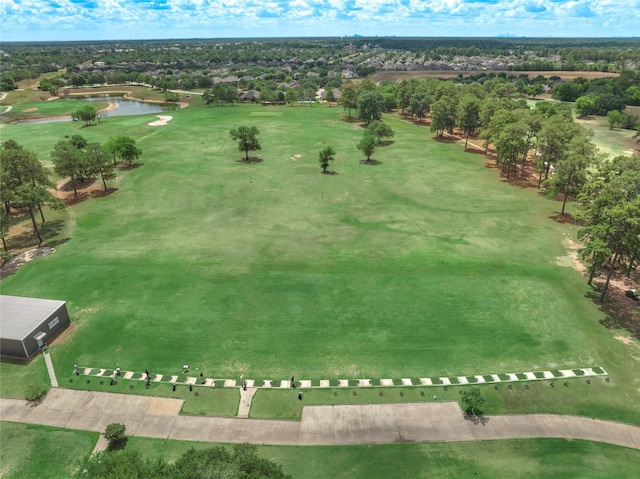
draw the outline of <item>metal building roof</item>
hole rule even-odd
[[[0,337],[4,339],[22,340],[53,313],[66,303],[64,301],[23,297],[0,295]]]

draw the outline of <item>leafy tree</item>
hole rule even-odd
[[[261,150],[261,146],[257,138],[259,131],[256,126],[247,126],[243,125],[230,130],[230,136],[233,140],[238,142],[239,151],[245,151],[245,161],[249,162],[249,152]]]
[[[181,96],[177,93],[173,92],[165,92],[163,95],[164,101],[169,102],[175,102],[179,101],[180,97]]]
[[[575,109],[578,116],[583,117],[594,114],[596,110],[596,101],[595,97],[589,95],[585,95],[580,97],[576,99],[575,105]]]
[[[107,425],[107,426],[103,435],[109,442],[110,448],[122,442],[125,438],[126,426],[120,423],[111,423]]]
[[[604,93],[596,96],[595,114],[601,116],[605,116],[608,112],[612,110],[616,110],[621,111],[625,109],[626,105],[625,100],[623,96],[612,93]]]
[[[544,181],[548,179],[551,169],[568,154],[568,146],[572,137],[580,132],[579,125],[571,118],[561,114],[557,114],[544,120],[538,136],[538,167],[539,175],[538,186],[539,188],[544,174]]]
[[[587,130],[581,127],[579,133],[572,137],[568,146],[568,152],[556,165],[555,171],[549,182],[547,190],[547,195],[554,196],[559,192],[563,193],[563,201],[561,215],[564,215],[566,203],[569,196],[577,196],[586,182],[589,169],[593,166],[596,160],[597,147],[589,140],[593,135],[592,130]]]
[[[585,242],[583,257],[590,255],[592,263],[589,282],[605,263],[609,263],[607,277],[601,291],[600,302],[602,302],[607,292],[613,270],[618,262],[626,258],[629,263],[639,257],[640,213],[640,153],[635,153],[631,157],[621,156],[615,158],[610,162],[604,162],[596,174],[585,186],[579,197],[580,209],[577,217],[583,221],[583,227],[578,231],[579,238]]]
[[[357,147],[360,150],[367,156],[366,162],[370,162],[370,158],[379,144],[379,141],[377,137],[371,134],[365,130],[364,136],[363,137],[358,144]]]
[[[377,120],[381,120],[384,109],[384,99],[380,93],[376,91],[365,91],[359,95],[357,101],[358,115],[359,119],[364,120],[367,125],[372,121]]]
[[[136,451],[121,450],[100,452],[84,459],[76,470],[74,477],[78,479],[85,478],[117,479],[122,478],[149,479],[203,479],[226,478],[249,479],[292,479],[289,475],[285,474],[280,465],[258,456],[256,446],[245,444],[236,444],[230,451],[227,447],[215,446],[203,449],[189,448],[172,464],[162,457],[154,458],[145,458]]]
[[[521,156],[527,154],[528,143],[526,138],[528,126],[524,121],[516,121],[518,122],[508,124],[498,133],[493,142],[496,149],[498,163],[502,165],[504,171],[507,175],[509,179],[511,170],[515,168]]]
[[[431,131],[435,131],[437,137],[442,137],[445,131],[452,134],[457,122],[457,99],[452,96],[442,96],[440,99],[433,103],[431,110],[431,116],[432,120],[431,127]]]
[[[8,247],[6,241],[6,237],[8,236],[10,228],[9,221],[9,217],[4,209],[0,209],[0,237],[2,241],[3,251],[8,252]]]
[[[4,141],[0,150],[0,198],[5,207],[5,212],[9,214],[12,205],[16,202],[17,188],[26,183],[34,185],[43,185],[47,187],[53,186],[48,179],[47,174],[44,168],[34,152],[26,149],[13,140]]]
[[[623,123],[625,119],[625,115],[620,112],[621,111],[616,110],[612,110],[607,113],[607,118],[609,126],[611,130],[615,127],[615,125]]]
[[[72,118],[84,121],[86,125],[88,125],[95,121],[98,116],[97,110],[91,105],[87,105],[72,113]]]
[[[326,101],[330,104],[334,102],[335,102],[336,98],[334,93],[333,88],[327,88],[326,91]]]
[[[19,203],[27,208],[31,220],[35,235],[38,240],[38,244],[41,245],[43,240],[35,218],[35,211],[39,210],[42,215],[42,206],[49,206],[56,209],[63,207],[61,201],[53,196],[44,185],[34,185],[30,183],[24,183],[18,188],[16,196]]]
[[[408,106],[408,110],[413,116],[418,117],[420,123],[424,117],[430,112],[430,106],[431,100],[429,94],[425,91],[421,91],[419,90],[414,92],[411,96],[409,100]]]
[[[390,138],[394,136],[394,132],[392,128],[381,120],[374,120],[368,125],[367,130],[372,134],[377,137],[380,142],[385,138]]]
[[[114,170],[114,166],[109,159],[108,153],[98,142],[88,144],[86,148],[86,160],[88,168],[92,174],[99,174],[102,180],[104,189],[107,189],[106,181],[114,179],[116,175]]]
[[[342,104],[343,108],[348,110],[348,118],[351,119],[351,110],[357,108],[358,104],[358,93],[357,86],[352,82],[347,82],[342,86],[341,93],[340,103]]]
[[[532,98],[534,98],[538,95],[544,93],[544,89],[543,85],[539,83],[535,83],[535,84],[527,86],[524,91],[528,95]]]
[[[213,90],[208,89],[203,92],[202,99],[204,103],[208,106],[210,106],[216,99],[215,95],[213,91]]]
[[[479,388],[471,388],[464,391],[461,397],[461,403],[462,407],[466,414],[476,416],[483,415],[484,400],[482,396]]]
[[[75,134],[71,136],[70,141],[73,146],[79,150],[81,150],[85,149],[88,143],[88,141],[82,136],[78,134]]]
[[[465,135],[465,150],[467,147],[469,136],[476,133],[480,125],[480,100],[475,95],[467,94],[462,97],[458,107],[458,122]]]
[[[133,161],[138,159],[142,154],[142,150],[137,147],[136,144],[135,139],[125,135],[120,135],[113,137],[109,137],[109,138],[103,147],[105,154],[110,155],[113,159],[113,164],[117,164],[117,159],[119,158],[131,165]]]
[[[326,170],[329,165],[329,163],[335,160],[334,156],[336,153],[334,149],[330,146],[325,146],[319,153],[319,162],[324,173],[326,173]]]
[[[55,145],[51,155],[55,172],[62,177],[69,177],[74,190],[74,197],[77,197],[77,183],[85,168],[83,155],[82,151],[78,150],[69,140],[61,140]]]

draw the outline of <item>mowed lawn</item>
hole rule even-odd
[[[219,108],[193,107],[174,112],[168,126],[147,127],[153,116],[107,118],[101,125],[80,129],[78,123],[8,126],[1,133],[37,150],[44,161],[57,140],[79,132],[91,141],[105,141],[109,136],[124,133],[135,137],[143,152],[141,166],[121,173],[115,194],[85,202],[72,209],[67,242],[58,246],[55,254],[29,264],[2,282],[2,293],[67,300],[75,330],[50,348],[61,376],[75,364],[171,374],[187,364],[213,378],[261,378],[412,377],[494,373],[568,367],[608,366],[591,340],[602,316],[586,298],[585,279],[569,266],[567,240],[574,239],[574,228],[549,219],[561,206],[540,196],[535,190],[522,190],[499,181],[495,171],[484,166],[482,156],[462,152],[462,146],[435,142],[429,129],[388,115],[387,120],[396,132],[392,144],[379,148],[373,156],[379,165],[359,165],[363,155],[355,148],[363,132],[359,124],[340,121],[341,108],[236,106]],[[258,126],[263,150],[250,154],[265,161],[246,165],[228,131],[241,124]],[[336,148],[335,175],[320,175],[317,153],[325,144]]]

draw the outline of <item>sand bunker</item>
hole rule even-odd
[[[157,117],[159,118],[158,120],[148,123],[148,126],[161,126],[166,125],[169,121],[173,119],[173,117],[171,116],[158,115]]]

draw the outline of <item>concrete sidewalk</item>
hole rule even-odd
[[[53,388],[40,405],[32,406],[23,400],[0,399],[0,420],[103,432],[109,423],[116,422],[126,424],[127,435],[171,439],[232,443],[250,442],[256,444],[287,445],[345,445],[408,442],[432,442],[524,438],[568,438],[589,440],[640,449],[640,427],[625,424],[582,417],[551,415],[517,415],[487,416],[482,423],[465,419],[457,403],[451,402],[325,406],[308,406],[304,408],[301,421],[268,420],[193,416],[179,416],[183,400]]]

